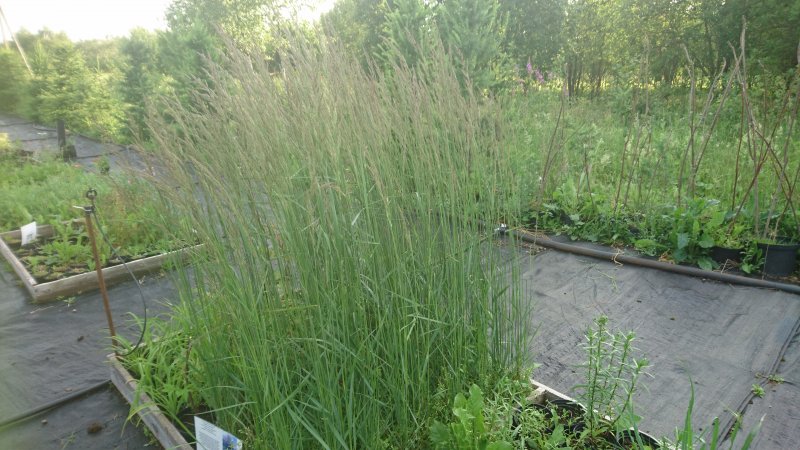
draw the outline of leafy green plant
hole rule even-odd
[[[5,231],[35,220],[39,225],[50,224],[54,229],[54,236],[38,245],[19,254],[37,279],[57,279],[68,271],[72,273],[95,269],[95,264],[84,228],[66,220],[83,218],[82,210],[73,207],[86,205],[85,191],[92,186],[98,191],[97,214],[102,223],[95,238],[101,263],[105,267],[111,257],[111,249],[103,234],[107,237],[123,259],[134,259],[183,247],[187,243],[170,236],[164,224],[175,219],[175,215],[158,207],[159,200],[153,187],[133,175],[101,176],[53,159],[31,160],[16,156],[0,160],[0,169],[5,175],[0,181],[0,225]]]
[[[586,334],[587,362],[584,366],[587,382],[577,387],[580,391],[580,399],[585,406],[565,401],[546,401],[532,406],[525,400],[532,391],[531,385],[517,379],[504,378],[492,385],[493,398],[485,400],[477,386],[471,387],[469,397],[459,394],[454,402],[453,414],[457,419],[447,424],[435,422],[431,429],[431,440],[438,448],[455,449],[467,448],[471,449],[495,442],[521,449],[531,448],[548,450],[609,449],[621,449],[652,450],[656,445],[660,448],[688,450],[716,450],[722,448],[722,441],[726,439],[725,448],[749,449],[761,425],[746,436],[740,446],[741,417],[736,417],[729,432],[725,432],[719,419],[715,419],[710,427],[698,433],[691,422],[694,405],[694,391],[693,384],[684,423],[676,432],[675,441],[663,438],[654,445],[638,428],[639,417],[634,414],[633,395],[648,362],[632,357],[632,333],[609,332],[607,318],[599,316]]]
[[[521,412],[519,417],[520,427],[519,435],[523,436],[522,443],[528,448],[537,448],[549,450],[561,450],[572,449],[571,437],[567,431],[570,427],[574,426],[576,422],[574,418],[567,414],[554,408],[550,410],[548,416],[534,408],[529,408]]]
[[[770,383],[776,384],[780,384],[785,382],[785,378],[777,374],[769,374],[767,378]]]
[[[694,263],[706,270],[710,270],[714,267],[714,263],[708,255],[715,242],[710,233],[701,226],[709,214],[708,207],[717,203],[703,199],[697,199],[688,203],[685,208],[676,208],[673,214],[673,228],[669,235],[671,255],[675,262],[687,262]]]
[[[7,133],[0,133],[0,160],[10,158],[16,157],[17,145],[10,140]]]
[[[691,394],[684,421],[683,428],[676,429],[675,442],[665,441],[665,446],[670,449],[683,450],[717,450],[722,448],[723,440],[728,441],[724,443],[728,449],[734,449],[741,432],[741,415],[736,415],[732,428],[724,435],[719,418],[714,419],[710,427],[701,428],[701,432],[696,431],[692,420],[695,398],[694,385],[690,379]],[[760,429],[763,416],[757,426],[747,434],[744,440],[738,448],[740,450],[749,450]]]
[[[594,320],[594,325],[586,332],[586,346],[587,360],[583,367],[585,374],[585,382],[575,387],[579,390],[578,398],[586,408],[586,421],[588,432],[587,439],[594,440],[607,431],[625,430],[636,426],[639,420],[633,410],[633,397],[641,377],[645,375],[649,362],[644,358],[635,358],[633,343],[635,336],[633,332],[613,332],[608,329],[608,317],[602,316]]]
[[[718,203],[716,208],[712,209],[706,220],[703,224],[704,233],[712,238],[716,246],[735,249],[740,248],[745,248],[747,227],[744,223],[730,223],[734,213],[720,209]]]
[[[137,378],[137,387],[128,418],[132,418],[140,411],[150,406],[157,406],[172,422],[180,427],[189,435],[193,435],[191,428],[184,423],[181,416],[188,412],[198,412],[199,404],[198,387],[195,383],[197,362],[191,350],[192,344],[192,337],[181,324],[173,323],[155,318],[150,318],[144,335],[143,344],[130,354],[133,348],[131,343],[122,337],[118,337],[123,353],[130,353],[120,361]],[[133,318],[140,327],[145,326],[141,319]],[[144,393],[151,402],[141,400]]]
[[[757,384],[753,384],[751,388],[751,392],[756,396],[760,398],[765,396],[765,391],[763,387]]]
[[[761,249],[757,245],[756,241],[752,240],[745,245],[740,269],[746,273],[753,273],[758,271],[764,264],[764,256]]]
[[[509,443],[504,441],[489,441],[487,426],[484,420],[484,408],[483,393],[477,385],[473,384],[470,388],[468,398],[459,392],[454,399],[452,412],[457,420],[446,425],[438,421],[433,422],[430,432],[431,440],[435,448],[450,450],[512,450],[513,446]]]
[[[65,267],[93,264],[93,257],[90,249],[88,245],[88,239],[82,228],[75,228],[71,222],[63,223],[56,222],[52,225],[54,229],[54,236],[49,242],[45,243],[41,246],[41,254],[45,256],[45,262],[51,266],[60,266]]]
[[[103,155],[97,159],[95,163],[98,170],[100,174],[106,175],[110,173],[111,166],[110,165],[110,161],[107,155]]]

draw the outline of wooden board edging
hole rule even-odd
[[[178,430],[145,393],[139,393],[138,398],[138,404],[145,405],[136,413],[165,450],[194,450]],[[136,390],[137,382],[122,365],[116,355],[112,354],[107,357],[110,365],[111,381],[129,404],[133,405],[137,400]]]
[[[0,236],[0,253],[9,264],[14,271],[20,278],[23,284],[30,294],[33,295],[33,287],[36,283],[35,279],[27,271],[20,261],[13,252],[4,239]]]
[[[183,450],[191,450],[192,447],[178,430],[146,394],[140,393],[138,397],[139,404],[148,406],[141,408],[137,413],[148,428],[164,448],[168,450],[176,449]],[[123,366],[115,354],[109,354],[108,359],[110,366],[112,382],[129,404],[133,405],[136,399],[137,382]],[[535,391],[526,399],[535,404],[540,404],[557,399],[571,401],[576,400],[531,378],[530,382]]]
[[[577,403],[576,400],[550,387],[531,378],[529,380],[535,391],[526,399],[533,404],[543,404],[547,401],[559,400],[563,400]]]
[[[44,283],[38,283],[16,256],[6,241],[6,239],[20,239],[20,230],[0,233],[0,252],[20,278],[26,289],[30,294],[34,303],[43,303],[78,294],[98,288],[98,277],[95,271],[88,272]],[[198,245],[132,261],[127,263],[104,268],[102,271],[107,287],[127,280],[130,276],[128,269],[137,277],[141,275],[158,271],[172,258],[176,258],[182,261],[188,256],[189,251],[197,249],[201,246]],[[37,227],[39,235],[46,237],[54,234],[51,226],[45,225]]]

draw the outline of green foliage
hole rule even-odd
[[[585,382],[575,387],[581,390],[578,398],[586,408],[585,418],[588,431],[587,438],[591,440],[597,438],[607,431],[615,431],[626,430],[637,425],[639,417],[635,416],[633,409],[633,398],[640,380],[649,365],[647,359],[634,357],[633,341],[635,336],[633,332],[613,332],[608,329],[608,317],[602,316],[594,320],[593,327],[586,332],[586,343],[584,347],[587,355],[587,360],[583,367],[585,374]]]
[[[151,101],[152,97],[162,91],[165,77],[161,72],[159,64],[160,47],[158,35],[143,29],[133,29],[128,38],[122,40],[120,44],[120,54],[124,61],[120,64],[123,78],[120,89],[122,99],[128,106],[128,117],[135,132],[142,133],[142,138],[147,138],[145,121],[147,104]]]
[[[351,54],[358,58],[365,68],[381,54],[380,50],[383,38],[384,26],[388,10],[387,3],[370,0],[340,0],[335,2],[333,9],[321,17],[321,26],[327,36],[334,42],[343,46]]]
[[[716,203],[703,199],[696,199],[688,204],[685,208],[677,208],[672,215],[673,225],[669,235],[671,255],[675,262],[689,262],[696,263],[705,270],[711,270],[714,264],[708,255],[715,242],[709,230],[700,225],[709,218],[708,206]]]
[[[54,160],[46,160],[39,162],[28,161],[15,157],[0,161],[0,172],[4,174],[0,181],[0,211],[4,211],[0,218],[0,229],[5,230],[15,229],[34,220],[41,224],[55,223],[74,218],[80,218],[81,212],[72,205],[82,205],[85,201],[83,196],[88,186],[97,186],[103,196],[107,191],[102,181],[94,174],[86,173],[79,168]]]
[[[20,114],[26,100],[25,95],[27,91],[30,78],[29,74],[19,53],[15,50],[8,48],[0,48],[0,65],[3,69],[3,74],[0,78],[0,112]]]
[[[179,426],[189,435],[193,435],[192,429],[185,424],[181,416],[187,411],[195,411],[201,406],[197,403],[200,397],[197,393],[200,387],[196,383],[199,374],[196,372],[198,364],[196,355],[192,351],[193,333],[181,323],[166,321],[160,318],[149,318],[142,345],[134,351],[132,343],[119,336],[122,353],[130,353],[120,361],[129,370],[137,381],[135,396],[128,417],[129,421],[141,410],[155,405],[175,424]],[[139,327],[144,327],[142,319],[134,318]],[[143,394],[150,398],[151,402],[142,401]]]
[[[462,393],[458,393],[454,399],[452,412],[456,420],[446,425],[436,420],[430,430],[431,440],[435,448],[449,450],[512,450],[513,446],[509,443],[504,441],[490,441],[487,430],[487,426],[484,420],[484,408],[483,393],[477,385],[473,384],[469,391],[469,397],[465,397]]]
[[[502,378],[492,384],[487,399],[476,385],[471,386],[468,397],[459,393],[453,403],[454,420],[448,423],[435,422],[429,431],[434,448],[451,449],[491,448],[493,444],[501,448],[557,450],[600,449],[620,449],[653,450],[653,443],[638,428],[639,418],[634,415],[633,397],[648,362],[644,359],[637,359],[632,356],[633,332],[614,332],[609,330],[607,317],[598,317],[586,334],[587,360],[583,366],[586,372],[586,383],[578,387],[583,405],[559,400],[530,404],[526,400],[532,392],[532,386],[520,378]],[[691,421],[694,407],[694,390],[693,385],[684,423],[676,429],[675,441],[664,438],[658,440],[660,448],[688,450],[716,450],[722,448],[725,437],[725,448],[746,450],[750,448],[760,426],[752,431],[740,443],[741,417],[737,418],[729,434],[723,437],[719,418],[715,419],[710,427],[698,433]]]
[[[110,161],[107,155],[103,155],[96,160],[95,163],[99,173],[105,175],[109,174],[111,169],[110,165]]]
[[[713,11],[715,22],[713,28],[718,47],[722,48],[729,42],[737,42],[744,17],[747,22],[749,41],[749,57],[758,61],[775,74],[784,74],[798,65],[797,54],[797,40],[796,31],[800,26],[800,5],[796,2],[786,2],[778,0],[769,0],[754,2],[743,0],[731,0],[721,4],[717,11]]]
[[[436,3],[417,0],[393,0],[386,15],[384,33],[386,37],[382,58],[388,65],[400,61],[412,67],[424,65],[426,53],[440,41],[450,55],[456,67],[460,82],[480,91],[494,87],[498,82],[506,60],[503,48],[504,30],[499,11],[499,3],[495,0],[476,0]]]
[[[424,63],[424,56],[430,49],[438,36],[438,31],[435,27],[434,17],[436,9],[436,4],[417,0],[393,0],[387,12],[383,30],[385,38],[385,43],[382,47],[381,58],[386,66],[398,63],[406,63],[409,67],[416,68]]]
[[[472,86],[480,90],[489,89],[497,84],[499,65],[506,64],[504,52],[502,45],[505,38],[503,23],[500,16],[498,0],[462,0],[444,2],[437,12],[436,19],[442,41],[451,54],[462,77],[462,84],[468,79]]]
[[[695,430],[692,418],[695,399],[694,385],[690,379],[691,394],[685,417],[683,427],[676,429],[675,442],[665,441],[665,447],[680,450],[716,450],[722,448],[724,440],[725,448],[734,449],[741,431],[741,416],[737,414],[733,427],[726,435],[722,435],[719,418],[715,418],[710,427],[701,428],[701,432]],[[749,450],[761,427],[763,416],[755,428],[749,432],[738,448],[740,450]]]
[[[29,112],[35,120],[50,124],[62,119],[69,128],[112,140],[119,137],[123,126],[123,108],[121,102],[111,94],[113,82],[110,74],[94,72],[87,67],[82,52],[67,40],[48,39],[38,42],[31,61],[34,76],[30,84],[31,102],[29,106]]]
[[[0,171],[5,175],[0,181],[0,211],[5,212],[0,218],[0,230],[11,230],[35,220],[39,225],[49,224],[55,228],[53,240],[41,242],[37,249],[27,250],[21,258],[38,279],[58,277],[68,270],[77,273],[94,269],[94,263],[85,229],[80,225],[61,223],[70,219],[83,219],[83,211],[74,207],[86,205],[88,201],[84,196],[87,188],[91,186],[98,191],[97,206],[98,214],[102,221],[102,228],[121,258],[134,259],[182,247],[184,243],[172,240],[162,225],[173,217],[161,209],[154,191],[147,181],[127,176],[102,176],[56,160],[32,161],[14,155],[0,160]],[[105,265],[112,257],[111,248],[98,232],[97,242],[101,264]]]
[[[69,267],[75,265],[84,265],[93,262],[91,250],[88,244],[88,238],[85,231],[73,228],[71,223],[65,224],[53,224],[55,233],[54,239],[42,245],[41,252],[45,257],[45,264],[52,266],[60,266]]]
[[[18,146],[9,139],[8,134],[4,133],[0,133],[0,161],[11,158],[15,157],[15,154],[18,148]]]
[[[472,384],[521,366],[527,334],[526,315],[518,286],[497,270],[500,254],[486,250],[487,235],[475,223],[502,216],[513,218],[520,214],[497,193],[514,189],[514,176],[501,144],[481,126],[499,114],[497,103],[463,92],[453,67],[440,51],[429,54],[424,74],[401,65],[375,76],[363,70],[357,60],[324,44],[307,48],[298,45],[288,56],[292,63],[276,76],[267,63],[254,63],[250,55],[236,54],[221,67],[214,65],[212,86],[200,89],[204,101],[191,108],[173,99],[161,108],[165,116],[152,128],[160,156],[167,165],[169,184],[160,187],[171,208],[187,220],[179,229],[183,236],[194,236],[205,244],[179,286],[188,308],[180,316],[204,331],[194,343],[203,379],[199,391],[221,426],[236,431],[254,447],[424,448],[433,419],[445,419],[434,406]],[[160,125],[176,120],[181,129]],[[175,183],[195,188],[174,189]]]
[[[210,42],[219,51],[222,47],[218,30],[230,38],[239,49],[245,52],[265,51],[270,52],[276,49],[274,41],[278,37],[268,32],[268,28],[280,22],[281,9],[287,8],[294,3],[286,0],[174,0],[168,9],[166,16],[170,30],[176,37],[186,33],[207,35],[211,38]],[[201,54],[207,53],[212,47],[202,49]]]
[[[561,68],[553,67],[558,55],[562,50],[564,36],[562,30],[566,12],[564,8],[564,2],[557,0],[506,0],[499,2],[500,14],[506,24],[505,39],[504,47],[516,65],[523,68],[530,59],[534,67],[551,70]]]

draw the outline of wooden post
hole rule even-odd
[[[58,146],[61,153],[63,161],[69,161],[77,158],[77,154],[74,145],[68,145],[66,139],[66,133],[64,121],[60,118],[57,122],[57,134]]]
[[[57,119],[57,136],[58,146],[59,150],[63,153],[66,147],[66,140],[65,125],[63,119]]]

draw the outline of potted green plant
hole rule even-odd
[[[714,245],[711,249],[710,254],[711,258],[718,264],[725,264],[729,262],[738,263],[742,261],[742,253],[745,246],[745,234],[747,227],[743,224],[731,222],[732,214],[722,210],[717,210],[711,214],[708,220],[704,225],[705,231],[714,240]]]

